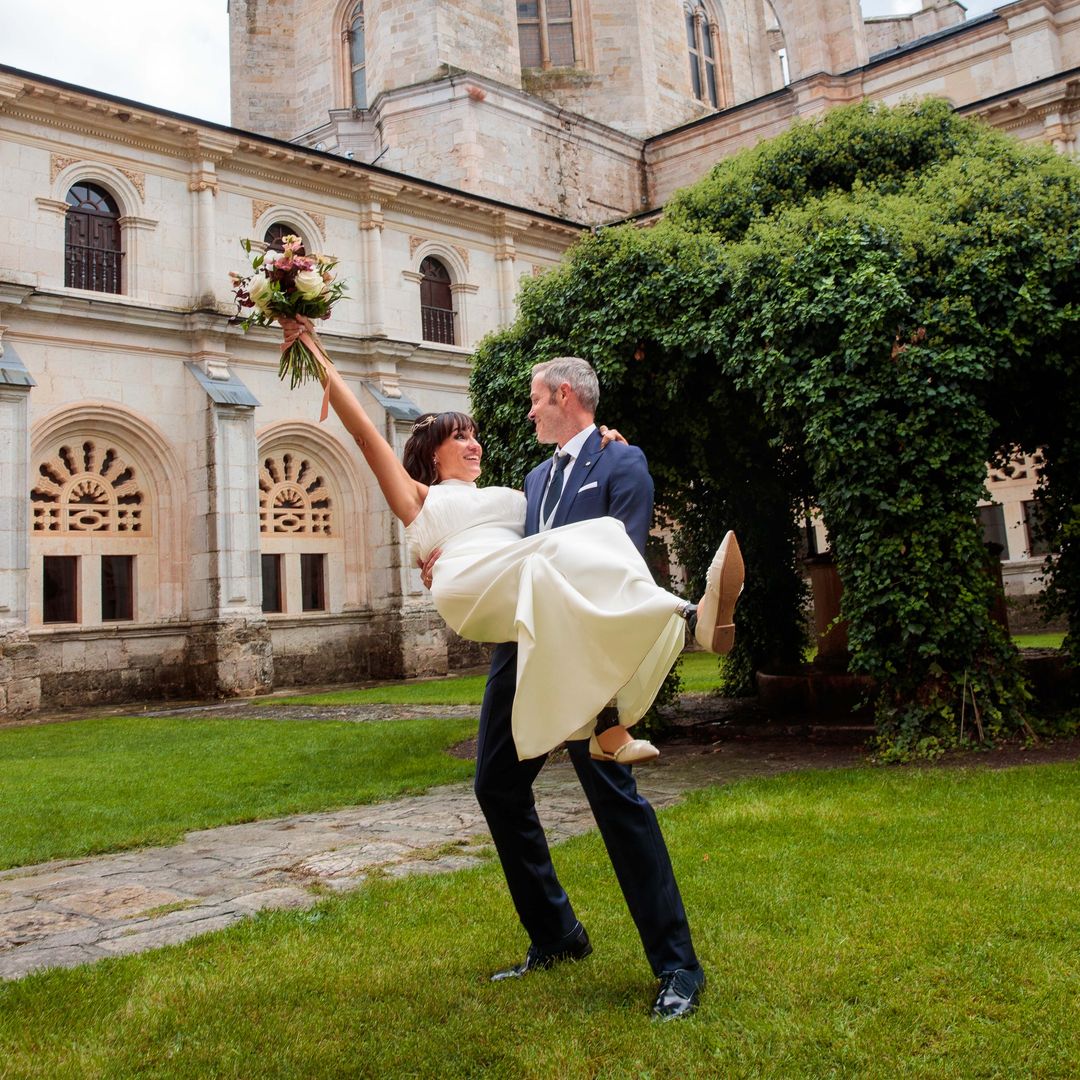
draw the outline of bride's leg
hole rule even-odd
[[[616,707],[609,705],[603,709],[598,717],[594,733],[590,741],[590,752],[595,760],[614,761],[623,764],[634,764],[654,759],[659,756],[659,751],[647,740],[633,738],[627,728],[619,724]]]

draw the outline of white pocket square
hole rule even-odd
[[[598,487],[598,481],[593,481],[593,482],[586,484],[579,488],[579,493],[584,492],[588,490],[593,489]]]

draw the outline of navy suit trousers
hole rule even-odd
[[[543,950],[554,950],[577,929],[578,920],[553,866],[547,841],[536,811],[532,787],[546,757],[518,761],[510,720],[516,681],[516,645],[504,644],[496,646],[481,714],[474,790],[490,829],[517,913],[532,943]],[[682,900],[676,883],[667,849],[651,805],[638,792],[630,767],[592,760],[586,739],[568,742],[571,758],[599,828],[617,878],[654,974],[698,967]]]

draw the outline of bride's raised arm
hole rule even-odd
[[[420,511],[427,494],[427,486],[410,477],[392,448],[368,416],[335,367],[331,364],[324,366],[325,384],[328,388],[330,404],[361,450],[376,479],[391,510],[404,524],[409,525]]]

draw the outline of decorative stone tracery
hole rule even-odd
[[[267,533],[319,536],[332,536],[332,500],[323,478],[309,460],[284,451],[279,458],[271,455],[264,458],[259,473],[260,503],[260,532]]]
[[[37,481],[31,492],[33,531],[56,534],[82,532],[116,535],[150,532],[148,519],[144,514],[146,498],[137,477],[135,468],[127,463],[115,449],[107,445],[103,452],[94,441],[88,439],[80,444],[74,442],[61,445],[56,455],[39,464]]]

